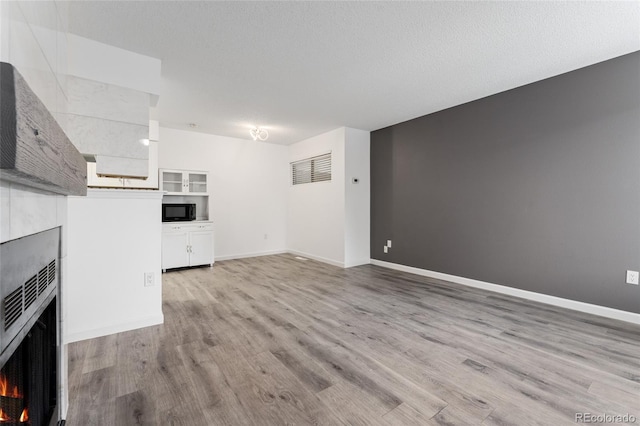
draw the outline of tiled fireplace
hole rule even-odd
[[[0,366],[3,376],[0,381],[0,406],[5,413],[0,421],[0,426],[17,424],[50,426],[65,418],[68,398],[66,388],[67,379],[65,346],[59,343],[63,341],[64,301],[62,294],[66,264],[66,245],[67,197],[4,180],[0,172]],[[27,411],[25,421],[19,422],[25,408],[29,408],[33,401],[41,406],[41,410]],[[57,410],[51,414],[53,403]]]

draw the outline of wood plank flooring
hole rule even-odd
[[[346,269],[284,255],[218,262],[214,267],[175,271],[163,274],[165,324],[70,344],[70,407],[66,425],[472,425],[552,425],[575,424],[575,413],[632,415],[640,425],[640,327],[441,281],[369,265]]]

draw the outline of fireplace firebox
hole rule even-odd
[[[56,403],[56,378],[57,374],[56,357],[57,348],[56,317],[56,303],[54,299],[41,315],[9,359],[0,371],[0,425],[48,425],[55,411]]]
[[[0,244],[0,426],[16,425],[43,426],[55,425],[58,420],[57,412],[59,335],[58,330],[58,295],[60,239],[59,227]]]

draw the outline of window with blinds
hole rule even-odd
[[[292,181],[293,185],[325,181],[331,181],[331,153],[329,153],[291,163],[292,177]]]

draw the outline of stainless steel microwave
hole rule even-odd
[[[187,221],[191,221],[195,220],[196,216],[196,204],[162,204],[162,222]]]

